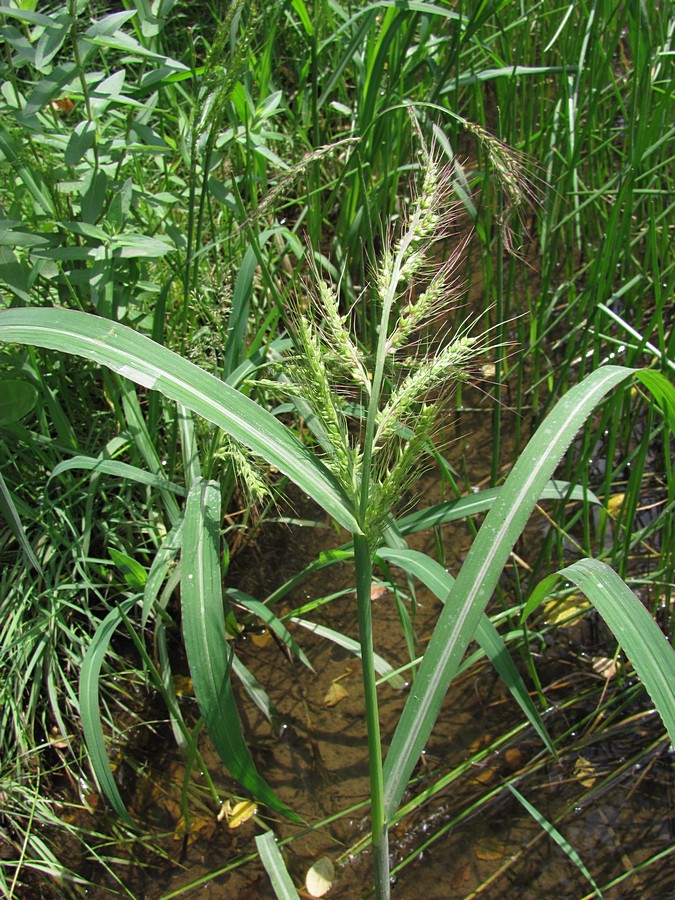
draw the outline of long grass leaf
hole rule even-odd
[[[299,896],[294,886],[276,842],[273,832],[268,831],[261,835],[256,836],[255,840],[260,858],[269,877],[276,896],[280,900],[299,900]]]
[[[54,467],[50,475],[49,481],[70,470],[78,469],[111,475],[115,477],[145,485],[169,490],[181,496],[186,494],[185,488],[169,481],[160,474],[156,475],[138,467],[116,460],[109,460],[93,457],[78,455],[67,460],[63,460]]]
[[[207,419],[263,457],[269,464],[276,467],[317,502],[326,512],[352,533],[361,533],[350,500],[326,467],[277,419],[253,401],[175,353],[123,325],[82,312],[62,309],[19,309],[0,312],[0,340],[50,348],[88,358],[147,388],[156,390]]]
[[[124,620],[122,612],[128,612],[138,600],[130,597],[109,613],[101,623],[93,638],[82,663],[79,687],[79,703],[82,726],[94,774],[101,789],[119,816],[129,825],[133,825],[120,794],[112,772],[106,748],[99,707],[99,677],[104,658],[110,642],[117,628]]]
[[[675,652],[645,607],[614,570],[600,560],[582,559],[561,570],[558,575],[573,582],[590,600],[608,625],[629,658],[662,718],[673,744],[675,744]]]
[[[312,664],[292,636],[284,624],[269,607],[238,589],[229,588],[228,595],[266,623],[269,629],[274,632],[283,643],[305,666],[314,671]]]
[[[281,802],[257,771],[243,736],[230,680],[231,667],[227,643],[221,586],[220,551],[220,490],[217,482],[195,481],[189,492],[185,515],[181,585],[183,633],[194,691],[209,734],[219,754],[233,777],[259,800],[295,821],[301,820]]]
[[[43,571],[29,541],[24,529],[18,512],[11,493],[1,472],[0,474],[0,514],[12,532],[22,548],[31,566],[42,576]]]
[[[401,533],[406,535],[461,519],[490,509],[502,489],[498,487],[489,489],[431,506],[408,515],[398,521],[397,525]],[[580,486],[571,486],[568,482],[552,480],[545,487],[540,496],[540,500],[557,500],[589,502],[600,505],[600,500],[590,491],[586,491]]]
[[[507,686],[528,720],[551,753],[556,754],[555,748],[510,654],[498,631],[484,613],[476,630],[476,640]],[[382,548],[377,555],[420,579],[441,601],[445,602],[453,587],[454,579],[440,564],[425,554],[415,550]]]
[[[606,366],[594,372],[565,395],[542,423],[513,468],[499,496],[495,501],[472,545],[434,630],[412,691],[409,696],[395,732],[385,763],[385,808],[388,819],[394,815],[409,778],[437,718],[444,697],[470,641],[474,636],[484,610],[496,586],[511,549],[522,532],[535,505],[574,436],[596,405],[609,390],[634,373],[625,367]]]
[[[342,647],[360,658],[361,654],[361,648],[359,642],[331,628],[293,616],[292,621],[311,631],[318,636],[331,641],[337,645]],[[395,674],[391,665],[383,658],[375,653],[374,658],[375,671],[381,676],[386,676],[389,683],[397,690],[402,690],[405,686],[405,680],[400,676]]]
[[[585,877],[594,889],[594,895],[602,899],[603,895],[595,881],[576,851],[556,828],[531,804],[526,799],[511,783],[506,783],[509,789],[521,804],[567,855],[577,868],[581,874]]]

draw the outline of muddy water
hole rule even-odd
[[[553,736],[565,735],[559,762],[549,759],[489,665],[479,666],[453,684],[405,802],[427,790],[430,797],[393,826],[391,834],[392,864],[396,872],[393,896],[402,900],[450,900],[475,896],[534,900],[554,891],[559,898],[582,898],[593,889],[555,843],[502,785],[508,778],[548,820],[554,822],[601,886],[673,845],[672,765],[659,721],[641,693],[614,679],[606,682],[593,671],[591,660],[612,654],[613,644],[598,622],[589,614],[574,629],[563,628],[536,648],[536,662],[547,702],[546,724]],[[264,820],[286,844],[283,853],[296,885],[302,885],[308,867],[324,854],[338,865],[331,897],[351,899],[369,895],[371,861],[369,851],[356,852],[368,829],[368,785],[366,740],[359,662],[346,651],[296,626],[293,634],[312,662],[315,673],[286,657],[272,640],[250,636],[238,645],[238,655],[268,692],[280,715],[274,729],[241,691],[239,698],[245,727],[257,765],[281,798],[311,825],[333,819],[314,832],[260,813]],[[176,751],[161,755],[154,746],[129,801],[136,816],[167,838],[158,840],[170,860],[149,859],[150,869],[134,872],[134,897],[274,898],[274,894],[255,854],[254,836],[262,829],[253,819],[235,830],[217,821],[198,777],[191,796],[192,834],[188,841],[176,829],[180,815],[179,794],[184,771]],[[229,582],[262,599],[326,548],[339,545],[341,537],[328,530],[280,526],[269,531],[231,570]],[[675,896],[675,873],[670,856],[606,890],[608,899]],[[395,666],[408,661],[394,600],[387,592],[374,601],[376,650]],[[448,452],[475,461],[468,478],[474,486],[484,479],[490,448],[484,413],[462,416],[463,438]],[[444,528],[440,538],[428,533],[414,536],[413,545],[434,555],[441,540],[450,572],[456,572],[470,545],[470,530],[465,524]],[[350,568],[344,564],[320,572],[284,601],[285,609],[351,587]],[[310,614],[313,620],[356,638],[355,596],[350,592]],[[405,693],[386,685],[380,689],[383,738],[386,747],[405,700]],[[519,566],[528,563],[546,520],[537,520],[504,576],[503,591],[511,593]],[[422,647],[431,633],[441,605],[421,589],[417,594],[417,631]],[[207,764],[223,793],[235,790],[204,737],[201,744]],[[436,476],[427,475],[417,488],[425,506],[439,499]],[[335,706],[327,705],[327,693],[337,683],[346,693]],[[603,690],[614,701],[606,713],[597,712]],[[309,517],[314,513],[296,500],[294,514]],[[192,700],[183,701],[189,718]],[[474,765],[466,761],[483,753]]]

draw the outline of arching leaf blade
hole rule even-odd
[[[165,347],[121,324],[79,311],[58,309],[13,309],[0,312],[0,340],[54,349],[90,359],[147,388],[156,390],[202,416],[245,445],[287,476],[351,533],[361,533],[351,502],[329,470],[280,421],[249,398]]]
[[[386,815],[390,820],[395,813],[409,778],[435,723],[444,697],[493,592],[511,550],[522,531],[543,489],[581,425],[608,391],[632,374],[634,370],[624,367],[606,366],[595,371],[561,398],[537,430],[513,468],[487,515],[472,545],[441,613],[391,743],[384,766]]]
[[[190,489],[185,512],[181,585],[183,634],[194,692],[209,735],[231,775],[256,798],[278,812],[296,821],[301,821],[276,795],[257,771],[242,732],[230,679],[231,671],[230,651],[227,646],[221,582],[220,553],[220,488],[215,482],[198,479]]]
[[[669,734],[671,742],[675,745],[675,653],[649,612],[616,572],[602,561],[588,558],[579,560],[559,572],[560,576],[573,582],[588,598],[606,622],[633,665],[660,715]]]

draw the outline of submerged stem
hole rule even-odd
[[[369,543],[365,535],[354,535],[354,552],[361,658],[365,700],[365,711],[368,742],[369,771],[370,777],[372,843],[374,858],[375,887],[377,900],[388,900],[390,892],[388,839],[384,810],[383,766],[373,648],[371,599],[372,559]]]

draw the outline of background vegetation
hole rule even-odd
[[[352,312],[363,358],[376,351],[378,317],[371,275],[422,183],[411,108],[427,140],[450,168],[458,208],[456,232],[436,247],[441,259],[461,250],[463,295],[438,324],[438,335],[452,334],[469,318],[494,348],[471,386],[462,385],[439,440],[424,507],[501,485],[534,429],[568,388],[609,361],[657,370],[673,382],[671,217],[673,108],[672,21],[668,4],[604,3],[427,2],[210,4],[132,0],[120,4],[24,2],[0,4],[4,48],[0,97],[0,277],[4,307],[57,307],[88,312],[129,326],[186,357],[268,409],[312,442],[306,409],[289,401],[280,356],[295,339],[289,310],[307,303],[307,285],[323,278],[339,285],[340,311]],[[277,520],[327,523],[298,497],[284,501],[285,480],[182,407],[106,369],[49,351],[2,344],[0,410],[0,597],[3,889],[9,896],[58,895],[91,882],[134,895],[144,883],[139,866],[165,860],[182,816],[184,838],[225,789],[213,783],[188,686],[183,697],[178,555],[187,491],[199,475],[220,482],[226,555],[221,564],[230,599],[226,624],[230,637],[268,625],[265,609],[275,610],[276,636],[299,658],[302,634],[288,622],[314,615],[329,629],[332,590],[312,590],[309,604],[292,592],[326,561],[297,551],[296,575],[263,586],[265,608],[239,589],[238,564],[253,541],[278,541]],[[604,634],[587,637],[596,620],[569,588],[524,632],[520,614],[540,577],[582,556],[600,557],[626,580],[672,641],[673,486],[667,391],[658,405],[638,387],[615,392],[599,407],[558,470],[558,477],[580,488],[575,501],[549,504],[503,574],[492,614],[544,709],[552,696],[565,714],[552,735],[576,789],[547,814],[564,830],[573,811],[623,789],[639,765],[659,784],[672,784],[666,734],[627,661]],[[118,788],[128,804],[159,742],[172,735],[188,760],[169,838],[149,815],[134,849],[123,826],[100,808],[81,731],[80,673],[95,633],[100,647],[83,699],[100,710]],[[513,741],[512,724],[491,727],[490,738],[423,782],[408,821],[433,821],[431,832],[407,825],[412,838],[401,866],[464,819],[511,801],[507,786],[457,789],[453,781]],[[419,653],[413,581],[382,566],[378,573],[395,591],[400,664]],[[235,675],[271,721],[270,734],[280,725],[265,669],[234,659]],[[456,562],[447,504],[435,522],[426,520],[428,545],[443,568]],[[593,782],[572,767],[615,742],[622,754],[606,755]],[[517,771],[520,786],[546,773],[539,749]],[[416,490],[404,499],[399,525],[416,534]],[[121,607],[129,618],[110,643],[102,624]],[[447,790],[458,799],[451,815],[429,817]],[[626,867],[630,879],[642,864],[661,871],[661,850]],[[572,646],[564,679],[549,647]],[[595,671],[590,657],[615,663],[608,679]],[[241,864],[253,845],[207,872]],[[601,885],[620,877],[616,869],[598,867]],[[345,860],[360,834],[344,839]]]

